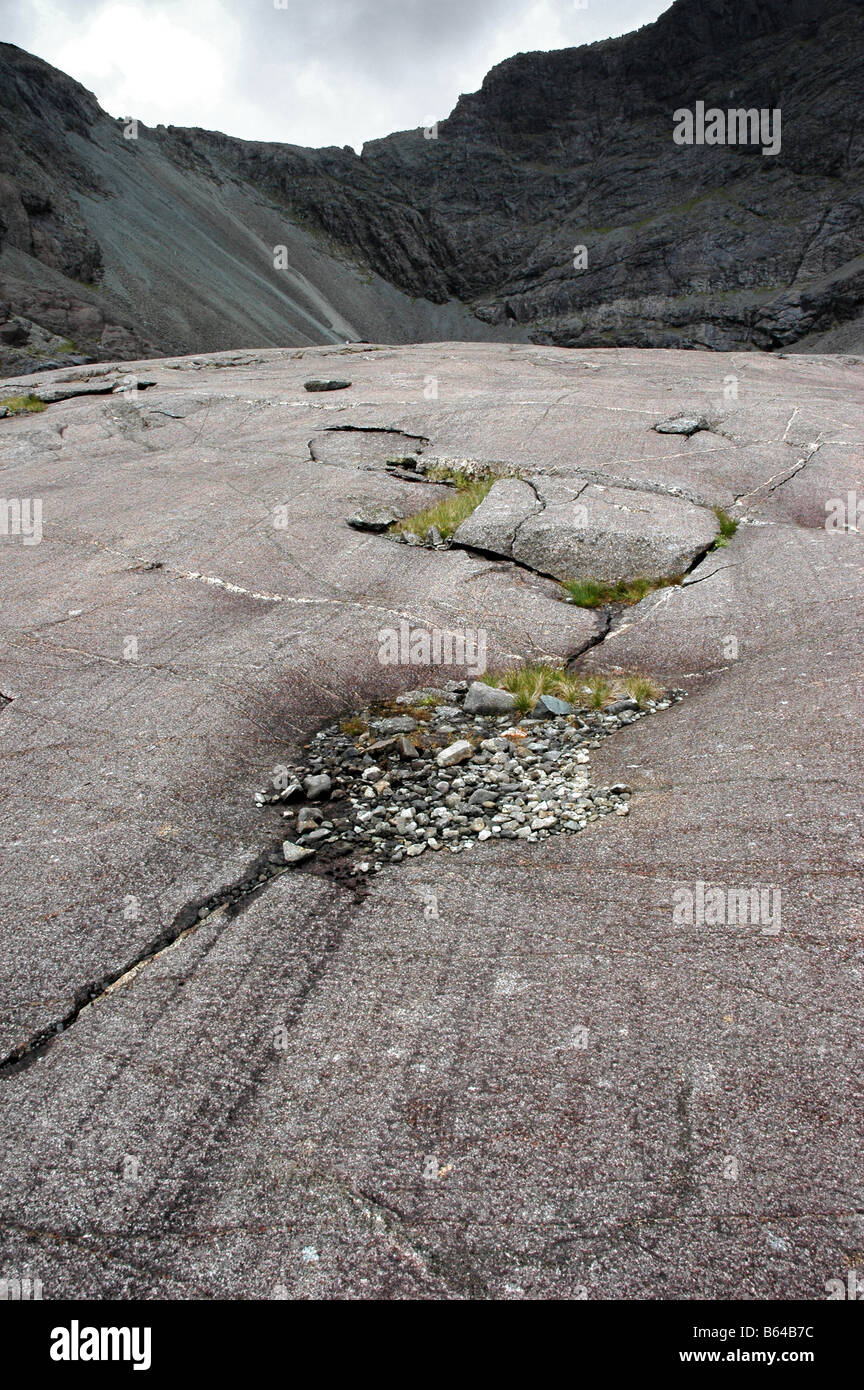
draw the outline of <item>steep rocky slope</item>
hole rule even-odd
[[[777,347],[834,327],[859,314],[864,294],[864,146],[864,12],[858,0],[740,3],[729,0],[679,0],[658,22],[622,39],[559,52],[520,55],[491,70],[478,93],[462,98],[434,141],[412,132],[367,146],[363,158],[409,188],[416,205],[435,212],[456,250],[461,297],[479,301],[478,313],[492,323],[509,318],[531,326],[532,336],[564,345],[629,343],[648,346]],[[770,156],[749,145],[681,146],[672,142],[673,112],[702,100],[707,107],[781,109],[781,152]],[[587,269],[574,269],[574,247],[586,247]]]
[[[500,65],[435,130],[398,133],[355,152],[249,142],[202,130],[129,128],[105,115],[81,85],[11,45],[0,45],[0,349],[6,372],[79,354],[105,356],[334,341],[505,336],[563,344],[854,349],[864,344],[861,321],[864,286],[864,20],[861,0],[678,1],[656,23],[623,38],[577,49],[520,55]],[[697,103],[782,112],[781,148],[772,156],[751,145],[677,145],[672,140],[673,112]],[[273,264],[275,246],[285,246],[282,269]]]

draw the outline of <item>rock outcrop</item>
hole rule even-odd
[[[235,352],[132,364],[146,391],[58,399],[39,414],[0,419],[4,517],[0,713],[5,755],[0,817],[0,1271],[38,1276],[48,1299],[515,1299],[820,1300],[862,1245],[860,988],[864,957],[859,750],[864,559],[857,503],[864,452],[864,365],[842,357],[740,355],[737,401],[722,401],[729,360],[709,352],[568,351],[520,343]],[[359,507],[416,513],[446,489],[376,467],[379,433],[427,439],[429,456],[472,458],[538,479],[727,509],[741,524],[726,548],[711,551],[684,581],[610,617],[561,602],[561,586],[503,558],[401,545],[343,523]],[[458,664],[481,637],[487,669],[565,661],[575,680],[643,673],[687,697],[652,715],[616,699],[579,728],[554,706],[532,727],[514,709],[479,718],[436,701],[436,688],[478,677]],[[391,830],[412,852],[345,879],[319,872],[333,824],[370,827],[398,805]],[[409,636],[459,630],[463,657],[415,659]],[[309,456],[310,436],[350,420],[349,452],[325,464]],[[707,887],[758,906],[744,918],[699,911]],[[682,438],[651,427],[675,415],[711,419],[713,429]],[[390,709],[364,740],[353,717],[373,700]],[[345,373],[352,392],[310,395],[304,382]],[[347,783],[329,757],[338,740],[357,768]],[[15,383],[66,392],[72,372]],[[16,525],[40,503],[41,539]],[[563,727],[576,765],[561,771]]]

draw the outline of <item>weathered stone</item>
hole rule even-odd
[[[297,864],[311,857],[315,851],[288,840],[285,840],[282,846],[284,861],[289,864]]]
[[[437,764],[441,767],[450,766],[464,761],[472,755],[472,744],[466,740],[458,740],[439,752],[436,757]]]
[[[391,525],[400,519],[400,514],[396,510],[385,505],[363,507],[346,519],[347,525],[356,530],[375,533],[381,533],[387,531]]]
[[[547,694],[542,694],[537,701],[532,712],[535,718],[567,716],[573,712],[573,706],[560,698]]]
[[[509,713],[515,708],[515,696],[509,692],[489,685],[481,681],[476,681],[471,684],[465,697],[464,706],[465,712],[469,714],[504,714]]]
[[[511,555],[515,532],[521,524],[541,508],[536,492],[529,484],[514,478],[505,478],[495,483],[483,500],[470,516],[460,524],[453,537],[454,544],[465,546],[497,554]]]
[[[349,380],[327,379],[313,379],[305,381],[304,386],[305,390],[309,392],[322,392],[348,389],[352,384]]]
[[[680,416],[655,423],[653,427],[656,432],[663,434],[673,434],[689,436],[708,427],[703,417],[695,416]]]
[[[562,477],[534,476],[530,490],[536,504],[526,511],[520,494],[513,494],[512,510],[508,518],[509,494],[496,492],[514,481],[496,484],[471,517],[457,529],[453,542],[499,553],[557,579],[594,579],[611,583],[640,577],[674,577],[685,571],[699,552],[709,546],[717,534],[717,521],[710,510],[680,498],[647,491],[569,482]]]
[[[308,776],[304,782],[305,793],[309,800],[321,800],[330,794],[332,784],[330,776],[325,773]]]
[[[417,728],[417,720],[405,714],[377,719],[370,722],[370,728],[379,733],[388,735],[403,734],[414,732]]]

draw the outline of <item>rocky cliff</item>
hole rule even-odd
[[[198,130],[135,127],[107,116],[81,85],[19,49],[0,44],[0,350],[6,372],[75,357],[373,339],[514,337],[558,344],[857,350],[861,346],[864,291],[864,9],[860,0],[677,1],[656,23],[624,37],[577,49],[519,55],[496,67],[436,130],[399,133],[354,151],[256,143]],[[782,113],[779,152],[765,155],[758,144],[675,144],[673,112],[704,106]]]

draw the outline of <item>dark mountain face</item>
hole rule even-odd
[[[520,55],[496,67],[436,130],[399,133],[354,152],[248,142],[200,130],[129,128],[105,115],[81,85],[13,46],[0,45],[0,312],[0,350],[7,370],[74,354],[109,356],[371,338],[528,337],[557,344],[845,349],[864,347],[864,5],[855,0],[679,0],[656,23],[623,38],[578,49]],[[676,112],[691,111],[697,124],[700,103],[708,140],[712,109],[763,112],[761,131],[746,126],[747,143],[675,143]]]
[[[858,312],[864,283],[856,258],[864,251],[864,12],[860,3],[756,3],[680,0],[657,23],[622,39],[558,53],[521,55],[491,70],[478,94],[462,98],[434,142],[416,134],[375,142],[363,159],[411,190],[414,203],[443,224],[460,270],[455,289],[493,323],[511,315],[545,340],[565,345],[616,344],[725,347],[786,345]],[[676,145],[672,138],[675,110],[704,106],[781,111],[781,152],[769,156],[753,145]],[[574,247],[582,245],[588,268],[574,269]]]

